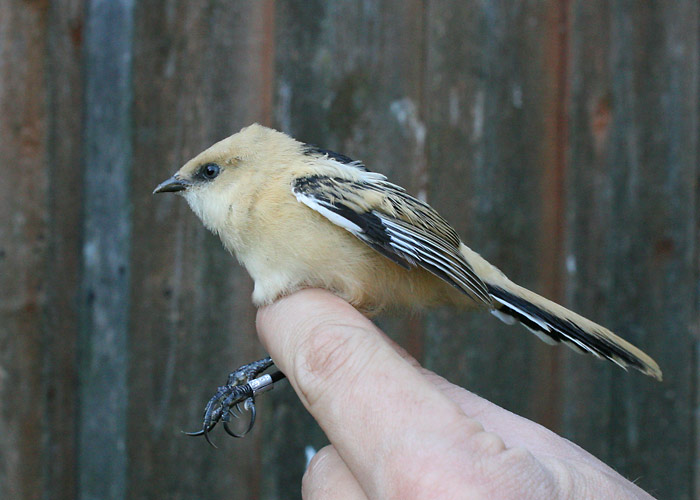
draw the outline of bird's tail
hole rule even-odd
[[[504,276],[493,283],[486,282],[488,290],[493,300],[494,306],[492,313],[504,322],[511,324],[518,321],[547,343],[552,344],[563,342],[578,351],[590,353],[598,357],[610,360],[624,368],[632,367],[658,380],[662,380],[662,373],[657,363],[642,351],[603,327],[551,301],[515,284]]]

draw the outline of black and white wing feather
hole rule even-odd
[[[492,301],[486,286],[460,252],[460,240],[458,235],[440,215],[427,204],[409,195],[400,187],[388,182],[383,175],[365,171],[357,180],[351,180],[346,178],[321,175],[313,175],[294,179],[292,190],[298,201],[318,212],[335,224],[344,228],[381,254],[407,269],[420,267],[429,271],[464,293],[475,301],[491,307]]]
[[[295,179],[292,184],[292,190],[297,200],[326,217],[331,222],[345,229],[378,252],[407,269],[420,267],[432,273],[457,289],[507,323],[520,322],[547,343],[563,342],[579,351],[587,352],[612,361],[623,367],[631,366],[661,381],[662,375],[657,363],[643,352],[603,327],[563,307],[513,283],[476,253],[470,256],[487,269],[492,269],[486,285],[466,259],[458,235],[438,213],[427,204],[407,194],[402,188],[388,182],[384,176],[364,170],[355,176],[311,175]],[[358,168],[353,162],[347,168]]]

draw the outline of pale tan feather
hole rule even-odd
[[[344,163],[325,154],[309,154],[307,146],[282,133],[257,125],[253,125],[214,145],[184,165],[176,175],[193,182],[183,194],[194,211],[208,228],[220,236],[224,244],[246,268],[255,282],[253,300],[258,305],[268,304],[281,296],[305,287],[321,287],[331,290],[368,314],[394,305],[418,308],[447,303],[492,310],[502,319],[514,317],[543,337],[566,342],[578,349],[609,358],[622,366],[631,365],[652,376],[661,379],[659,367],[649,356],[603,327],[508,280],[504,274],[462,243],[448,223],[427,204],[410,196],[401,188],[388,182],[383,175],[367,171],[358,163]],[[221,165],[221,172],[214,182],[194,182],[198,168],[209,162]],[[315,187],[321,192],[299,194],[293,190],[300,180],[320,177],[330,180]],[[375,241],[365,235],[360,225],[369,221],[384,232],[385,240]],[[357,220],[358,213],[367,219]]]

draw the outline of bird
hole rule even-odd
[[[626,369],[630,367],[661,381],[663,372],[650,356],[604,327],[511,281],[504,273],[466,245],[455,230],[431,206],[388,180],[385,175],[369,170],[362,161],[296,139],[279,131],[255,123],[216,143],[184,164],[175,174],[157,186],[153,193],[176,193],[183,196],[202,223],[220,238],[225,248],[236,257],[254,280],[253,303],[259,308],[303,288],[327,288],[369,317],[387,309],[421,310],[441,305],[489,312],[507,324],[519,323],[548,344],[564,343],[575,350],[606,359]],[[254,421],[254,395],[249,383],[274,364],[269,357],[234,370],[206,407],[203,430],[193,434],[205,434],[221,419],[230,435],[237,435],[226,426],[233,407],[244,401],[247,408],[253,408],[250,427]],[[284,376],[279,373],[263,382],[264,388]]]

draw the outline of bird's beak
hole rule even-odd
[[[168,179],[161,183],[154,189],[153,194],[159,193],[170,192],[178,192],[186,189],[192,184],[187,181],[179,178],[174,174],[172,177]]]

